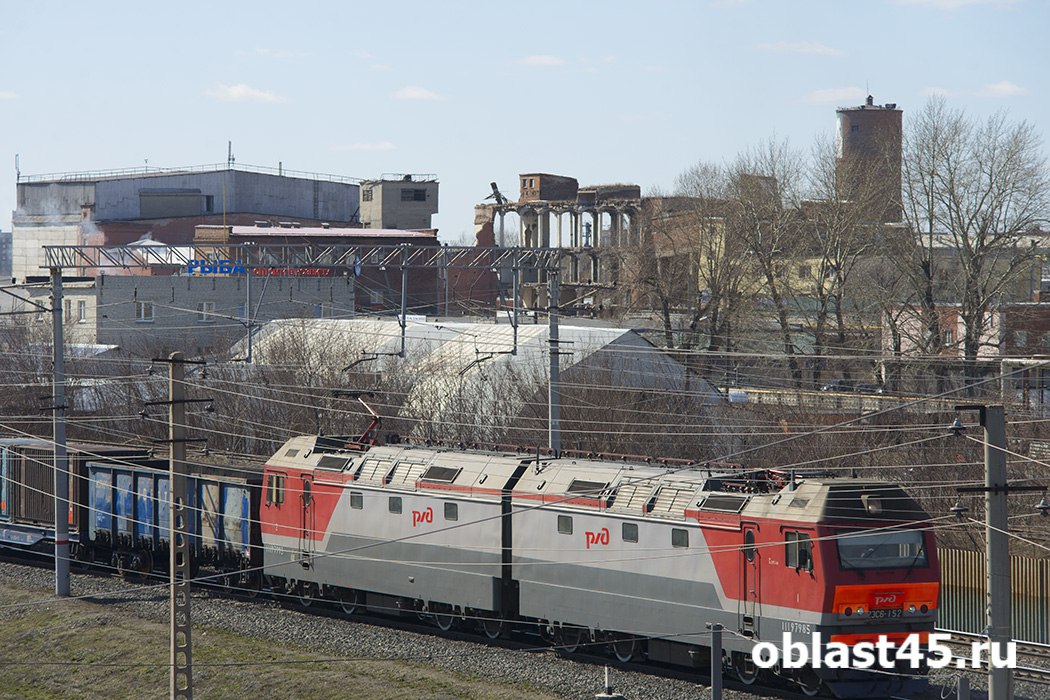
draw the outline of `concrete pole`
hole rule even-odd
[[[518,313],[520,304],[519,297],[519,289],[520,261],[516,252],[512,269],[512,327],[513,341],[511,355],[517,355],[519,318]]]
[[[559,293],[559,264],[557,260],[549,273],[548,282],[550,364],[549,393],[549,445],[554,454],[559,455],[561,448],[560,421],[560,368],[558,315]]]
[[[246,291],[244,321],[247,332],[247,346],[246,363],[251,364],[253,360],[253,328],[251,312],[251,283],[252,271],[250,267],[246,270],[246,283],[245,287]]]
[[[980,414],[981,424],[985,432],[986,506],[987,612],[989,642],[998,645],[1001,656],[1012,636],[1011,621],[1011,580],[1009,564],[1009,542],[1008,535],[1005,420],[1003,405],[982,406]],[[1012,686],[1012,674],[1010,668],[989,668],[989,700],[1009,700],[1013,697]]]
[[[53,337],[53,408],[54,504],[55,528],[54,532],[55,550],[55,592],[58,597],[70,596],[69,513],[69,487],[70,483],[66,437],[66,407],[64,365],[64,338],[62,268],[51,268]]]
[[[711,624],[711,655],[710,662],[711,684],[711,700],[722,700],[722,633],[723,629],[722,625],[718,623]]]
[[[178,351],[169,356],[169,468],[170,530],[169,582],[170,590],[170,673],[170,700],[193,700],[191,625],[191,574],[188,519],[192,516],[188,495],[186,469],[185,415],[186,409],[183,356]]]
[[[407,260],[407,250],[402,243],[401,258],[401,304],[400,315],[401,339],[400,350],[398,356],[404,359],[406,350],[407,314],[407,275],[408,271]]]

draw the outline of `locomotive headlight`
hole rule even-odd
[[[864,609],[862,606],[858,606],[856,610],[857,614],[859,615],[863,615],[864,613]]]
[[[914,614],[917,610],[915,605],[913,604],[911,605],[910,605],[908,609],[909,613]]]

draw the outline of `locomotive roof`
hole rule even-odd
[[[352,474],[355,482],[382,488],[450,491],[459,495],[497,496],[516,472],[522,471],[511,495],[515,501],[539,502],[660,518],[720,521],[756,518],[819,522],[882,521],[915,521],[927,517],[921,507],[896,484],[851,478],[804,478],[791,486],[786,480],[766,479],[763,474],[692,467],[677,468],[647,463],[564,457],[554,458],[521,453],[398,445],[355,447],[347,439],[303,436],[290,439],[268,462],[269,467],[316,471],[317,477],[326,472]]]

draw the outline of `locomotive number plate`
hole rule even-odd
[[[901,618],[903,611],[901,608],[878,608],[870,610],[869,617],[871,619],[886,619]]]

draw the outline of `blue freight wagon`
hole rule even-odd
[[[128,466],[105,463],[88,463],[89,528],[85,537],[97,561],[107,561],[119,571],[130,574],[167,569],[170,555],[170,482],[168,470],[144,466]],[[252,496],[260,488],[257,476],[221,476],[197,472],[187,476],[188,527],[193,576],[202,566],[215,571],[216,581],[257,590],[259,577],[255,568],[262,563],[258,522],[258,499]]]

